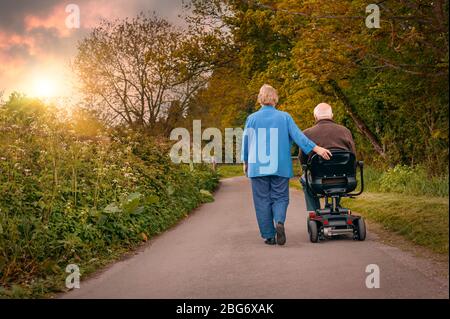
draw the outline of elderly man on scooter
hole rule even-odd
[[[304,135],[317,144],[327,149],[334,149],[350,151],[356,155],[356,150],[351,131],[345,127],[334,122],[332,108],[329,104],[321,103],[314,110],[314,116],[316,121],[316,125],[303,131]],[[303,174],[301,181],[305,195],[306,204],[308,212],[314,212],[320,208],[320,204],[319,199],[308,191],[305,183],[305,177]],[[300,160],[302,164],[306,164],[309,158],[314,153],[305,154],[300,148]]]

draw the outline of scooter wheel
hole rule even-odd
[[[307,220],[307,230],[309,234],[310,232],[310,226],[309,225],[310,221],[310,217],[308,215]]]
[[[366,227],[364,219],[362,217],[358,219],[357,224],[357,236],[359,241],[364,241],[366,237]]]
[[[311,221],[311,219],[308,224],[309,224],[309,234],[310,240],[312,243],[316,243],[319,241],[318,228],[317,224],[315,221]]]

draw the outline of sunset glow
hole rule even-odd
[[[135,15],[142,11],[155,11],[172,20],[177,20],[181,1],[143,0],[118,1],[102,0],[80,0],[75,3],[81,11],[80,28],[69,28],[66,21],[71,12],[66,11],[68,3],[63,1],[47,1],[21,0],[19,5],[13,1],[3,1],[0,5],[0,92],[3,92],[3,96],[8,96],[13,92],[19,92],[31,96],[48,98],[73,96],[73,83],[74,77],[71,73],[69,66],[76,53],[77,43],[90,33],[103,19],[113,20]]]
[[[34,79],[33,86],[32,95],[38,97],[43,97],[45,98],[54,97],[59,94],[58,93],[58,88],[59,90],[57,83],[53,80],[49,78],[42,78]]]

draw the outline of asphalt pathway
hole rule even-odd
[[[153,239],[133,256],[114,264],[81,283],[81,287],[61,296],[63,298],[287,298],[291,299],[304,298],[448,298],[448,279],[435,275],[431,262],[382,243],[368,228],[367,240],[361,243],[350,238],[323,241],[317,244],[310,243],[307,234],[305,205],[302,192],[292,189],[286,224],[287,242],[285,246],[266,246],[259,235],[252,201],[250,185],[245,176],[223,180],[213,202],[203,205],[172,229]],[[380,288],[366,288],[366,266],[376,264],[380,271]]]

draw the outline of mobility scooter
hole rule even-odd
[[[311,193],[319,198],[324,198],[325,203],[324,208],[317,209],[315,212],[309,212],[307,219],[309,237],[311,242],[316,243],[323,239],[341,235],[352,234],[354,240],[364,241],[366,237],[366,226],[363,218],[352,214],[350,210],[340,206],[341,198],[346,197],[352,198],[356,196],[361,195],[364,189],[363,168],[363,161],[356,161],[355,155],[351,152],[340,150],[331,150],[332,156],[331,160],[325,160],[317,154],[313,155],[303,167],[305,175],[305,182],[306,186]],[[360,167],[360,190],[356,193],[352,193],[357,187],[357,167]]]

